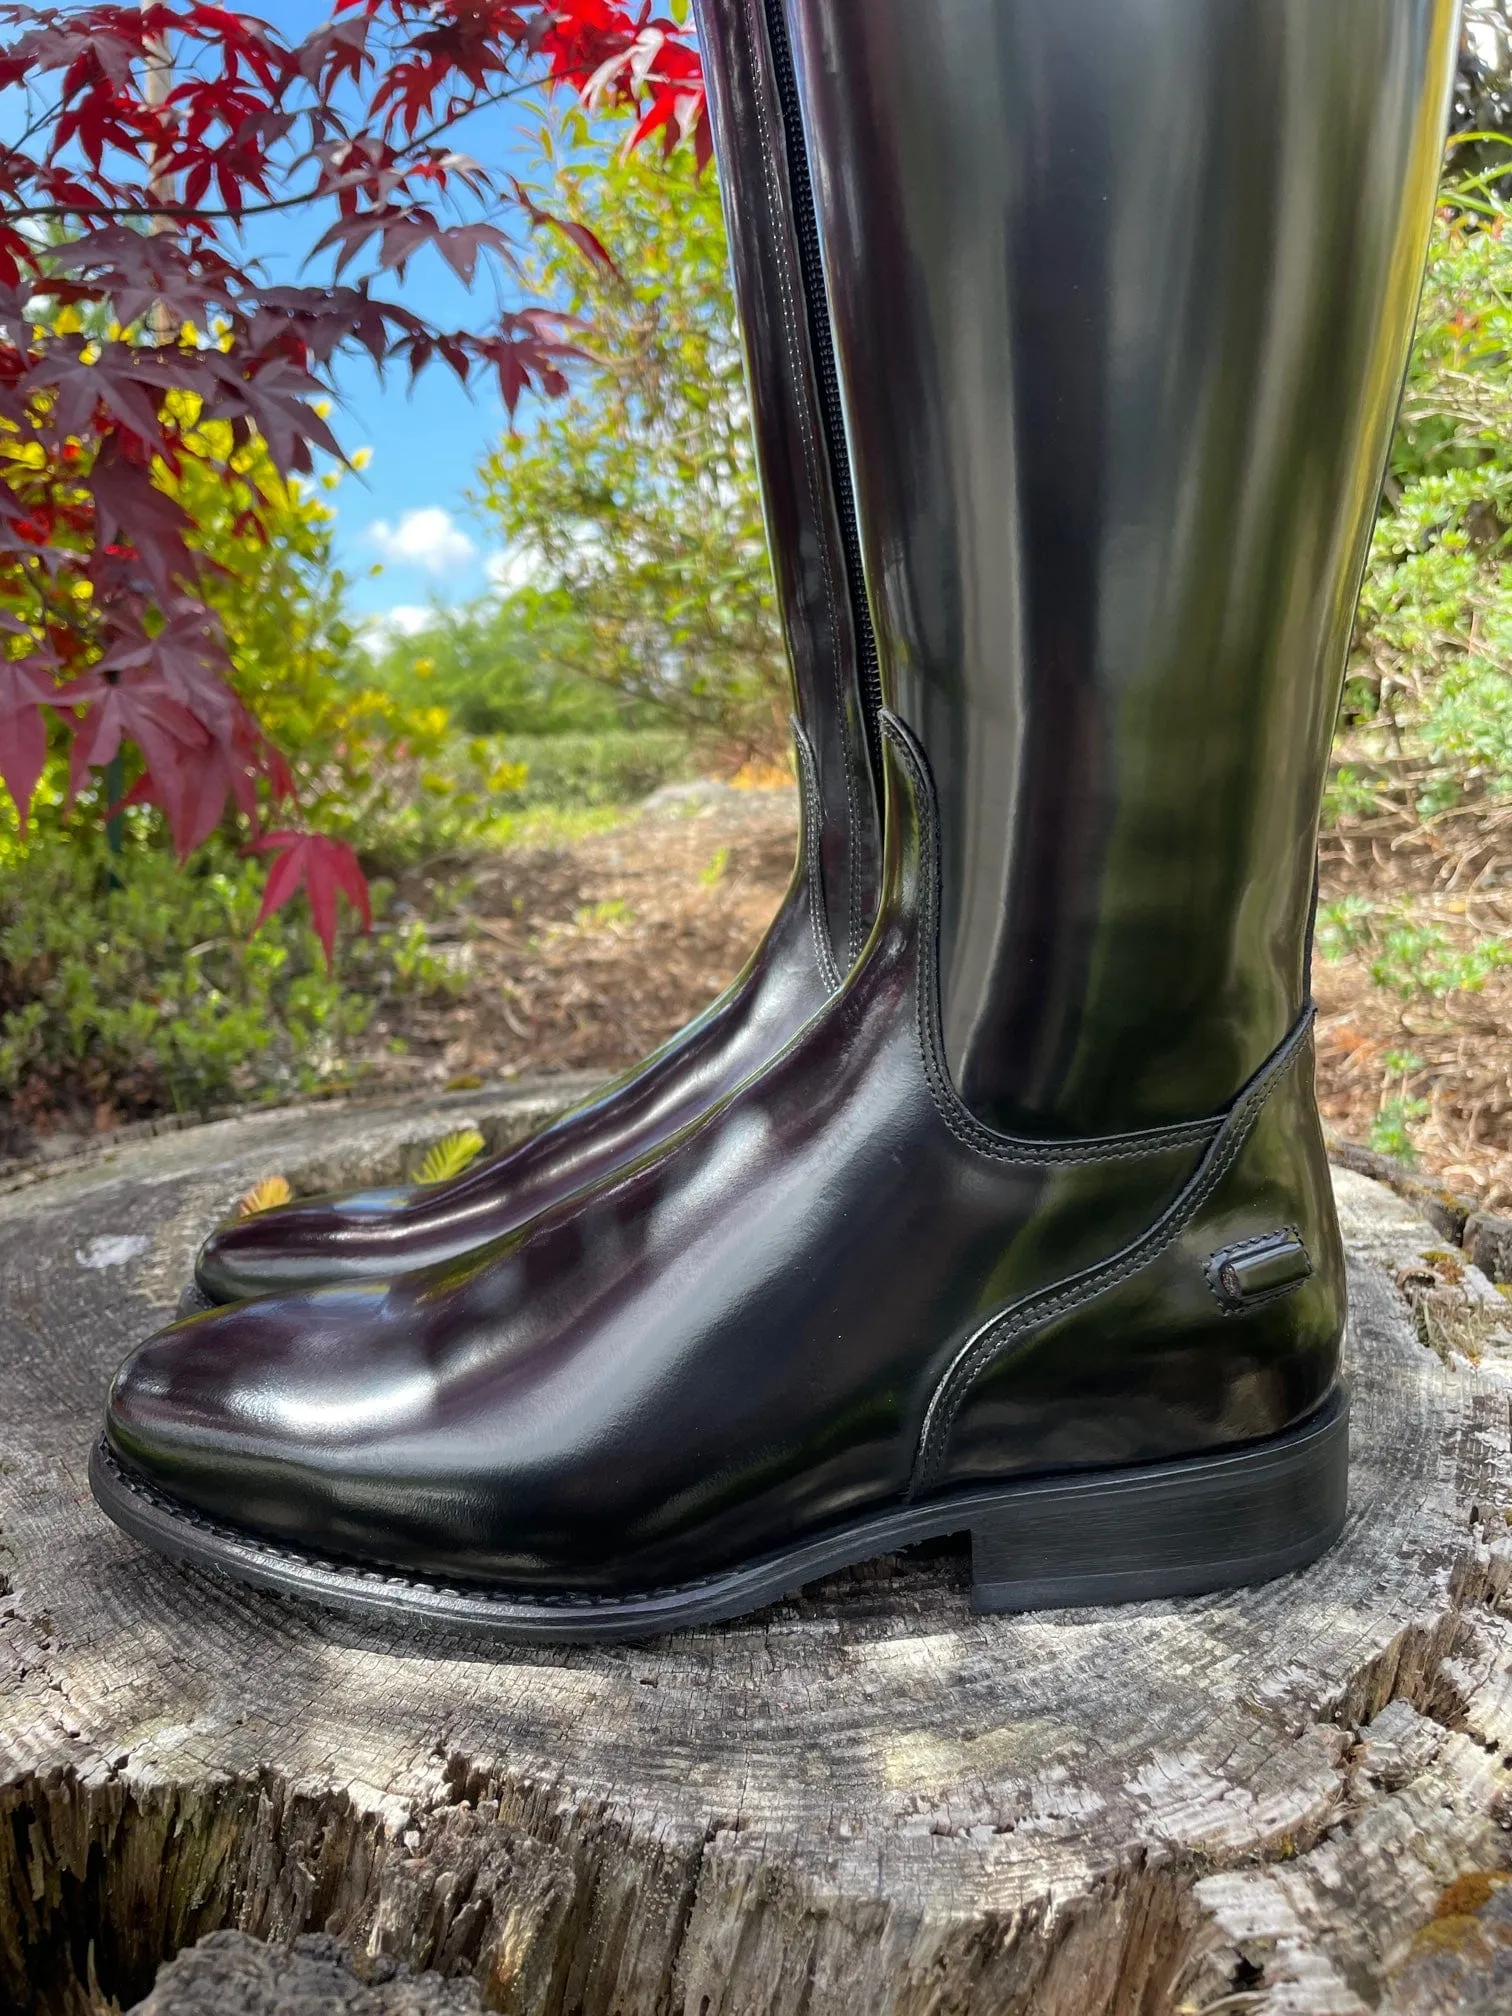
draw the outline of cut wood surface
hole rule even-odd
[[[322,2006],[300,1971],[345,1965],[322,1945],[271,1958],[224,1938],[157,1974],[165,1959],[224,1927],[276,1941],[327,1933],[352,1955],[350,2007],[365,2012],[466,2008],[470,1977],[485,2008],[550,2016],[1176,2016],[1350,2016],[1506,2009],[1512,1996],[1512,1630],[1511,1335],[1502,1298],[1396,1196],[1352,1172],[1337,1175],[1351,1261],[1355,1455],[1350,1522],[1340,1547],[1305,1575],[1223,1598],[1005,1619],[970,1614],[965,1556],[949,1547],[872,1564],[737,1624],[628,1648],[518,1651],[386,1633],[225,1585],[141,1553],[97,1513],[84,1478],[109,1376],[121,1353],[170,1314],[205,1229],[259,1178],[282,1172],[296,1185],[401,1174],[429,1139],[473,1119],[496,1139],[541,1113],[482,1096],[404,1108],[271,1115],[143,1141],[0,1198],[0,2009],[72,2012],[147,2004],[176,2016]]]

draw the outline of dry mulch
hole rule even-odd
[[[1494,1211],[1512,1206],[1512,968],[1489,973],[1481,987],[1434,996],[1422,991],[1403,997],[1372,980],[1369,950],[1315,963],[1314,984],[1319,1008],[1318,1065],[1320,1104],[1328,1124],[1350,1140],[1367,1141],[1383,1100],[1398,1096],[1422,1102],[1427,1110],[1410,1124],[1418,1166]],[[1321,846],[1322,892],[1325,901],[1354,896],[1391,909],[1408,925],[1440,931],[1452,955],[1512,932],[1512,808],[1487,807],[1424,823],[1410,812],[1416,780],[1404,778],[1401,808],[1341,822]]]
[[[776,908],[792,872],[796,845],[796,802],[789,790],[743,791],[717,785],[696,787],[690,801],[674,810],[642,810],[623,824],[563,848],[511,851],[474,861],[443,899],[452,905],[444,923],[431,926],[431,942],[466,981],[460,994],[386,1005],[370,1029],[370,1067],[384,1082],[454,1082],[569,1069],[613,1073],[643,1058],[711,1001],[739,971]],[[435,919],[442,891],[416,883],[399,890],[422,914]],[[401,1057],[386,1048],[397,1036],[408,1048]]]
[[[782,896],[793,862],[797,814],[789,791],[695,789],[692,803],[678,810],[648,810],[568,848],[513,851],[470,864],[458,891],[419,886],[402,892],[428,917],[449,906],[433,940],[466,978],[458,996],[392,1005],[376,1017],[367,1064],[384,1083],[452,1083],[565,1069],[616,1072],[638,1061],[708,1003],[739,970]],[[1411,1133],[1420,1166],[1494,1210],[1512,1206],[1512,970],[1492,973],[1482,991],[1404,1000],[1372,982],[1365,953],[1317,962],[1319,1096],[1326,1123],[1346,1138],[1366,1143],[1384,1098],[1399,1095],[1428,1103]],[[1407,919],[1441,928],[1454,948],[1512,930],[1512,882],[1502,887],[1512,815],[1486,812],[1427,828],[1405,810],[1342,823],[1324,841],[1322,856],[1323,899],[1354,895],[1393,905]],[[1387,1065],[1404,1054],[1417,1061],[1405,1075]],[[408,1047],[402,1056],[386,1048],[396,1036]]]

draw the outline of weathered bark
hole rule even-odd
[[[1455,1246],[1466,1245],[1467,1226],[1477,1214],[1476,1203],[1432,1178],[1423,1176],[1396,1159],[1329,1132],[1326,1136],[1330,1160],[1337,1166],[1381,1182],[1410,1204],[1446,1241]],[[1477,1266],[1483,1263],[1472,1253]]]
[[[257,1177],[394,1173],[419,1142],[473,1112],[456,1100],[446,1113],[278,1115],[145,1142],[0,1198],[0,2007],[63,2013],[90,2009],[91,1982],[126,2008],[149,1992],[162,1960],[222,1926],[274,1939],[327,1931],[357,1952],[476,1980],[485,2007],[535,2016],[1087,2016],[1223,2010],[1311,2016],[1492,2007],[1512,1914],[1494,1877],[1511,1864],[1512,1639],[1511,1367],[1500,1298],[1398,1198],[1353,1173],[1338,1176],[1352,1262],[1356,1451],[1351,1519],[1338,1550],[1304,1576],[1220,1599],[1013,1619],[970,1615],[964,1558],[946,1549],[877,1563],[732,1627],[606,1651],[515,1651],[384,1634],[170,1567],[134,1548],[94,1510],[84,1468],[114,1361],[173,1306],[202,1229]],[[174,2016],[225,2007],[186,1970]]]
[[[164,1967],[149,1997],[137,2006],[136,2016],[474,2016],[482,2009],[474,1981],[448,1981],[434,1971],[417,1977],[388,1963],[365,1963],[324,1935],[300,1937],[291,1947],[267,1944],[231,1930],[213,1933]]]

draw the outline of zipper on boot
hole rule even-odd
[[[849,601],[855,628],[870,763],[879,807],[883,799],[879,717],[883,703],[879,655],[866,587],[855,499],[820,248],[817,219],[790,44],[780,0],[763,0],[787,164],[800,276],[825,449],[830,468]]]

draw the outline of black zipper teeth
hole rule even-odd
[[[868,752],[879,794],[881,775],[878,717],[883,703],[879,656],[865,584],[859,529],[820,248],[816,209],[803,134],[792,54],[780,0],[764,0],[786,153],[801,281],[823,431],[839,525],[846,582],[854,625],[865,709]]]

